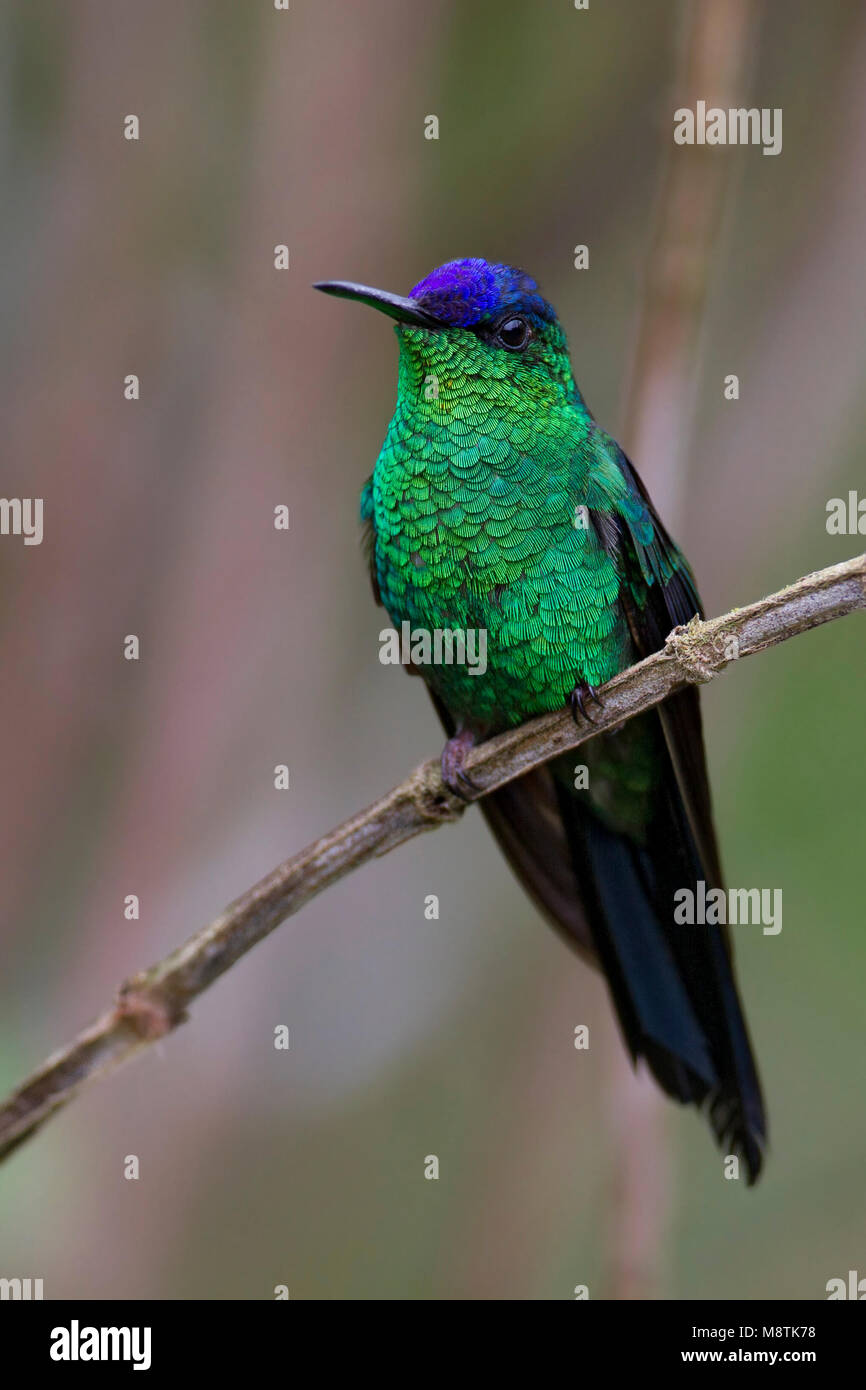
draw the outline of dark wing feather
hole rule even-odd
[[[638,660],[663,648],[667,635],[676,626],[688,623],[695,616],[703,617],[703,610],[690,567],[669,536],[652,503],[645,486],[626,456],[619,450],[617,463],[652,524],[653,544],[647,547],[622,515],[607,513],[589,513],[605,549],[616,559],[627,582],[624,591],[623,604]],[[695,841],[708,876],[715,886],[722,885],[722,870],[713,820],[698,689],[690,685],[664,702],[658,711]],[[653,582],[647,585],[646,576],[652,576]],[[642,603],[634,597],[639,592]]]
[[[761,1092],[736,988],[727,931],[718,927],[674,929],[670,920],[674,892],[703,879],[708,888],[723,887],[706,766],[698,690],[691,685],[669,698],[648,719],[657,719],[666,747],[660,750],[660,781],[648,848],[648,900],[656,905],[659,952],[669,952],[704,1036],[710,1043],[715,1079],[708,1085],[700,1067],[689,1067],[685,1076],[670,1068],[671,1052],[661,1059],[655,1046],[643,1049],[657,1078],[674,1096],[708,1102],[710,1119],[721,1143],[743,1154],[750,1182],[760,1171],[766,1126]],[[596,523],[599,537],[615,559],[626,583],[624,605],[637,656],[642,657],[661,648],[670,629],[703,613],[691,571],[661,522],[638,475],[621,451],[617,459],[632,496],[641,503],[604,516]],[[591,913],[596,936],[611,935],[620,951],[631,949],[615,916]],[[599,840],[598,828],[585,826],[578,857]],[[595,878],[610,889],[611,878],[600,861],[595,867]],[[673,1047],[673,1058],[688,1055]],[[640,866],[635,858],[634,877],[640,876]]]

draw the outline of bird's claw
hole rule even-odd
[[[585,721],[591,724],[597,723],[587,711],[585,702],[593,702],[599,709],[603,708],[603,702],[599,699],[597,688],[584,681],[580,681],[576,684],[569,697],[569,703],[574,723],[578,722],[578,710]]]
[[[472,801],[480,789],[464,769],[466,755],[475,744],[475,734],[468,730],[462,730],[446,742],[441,755],[441,772],[443,783],[452,794],[462,801]]]

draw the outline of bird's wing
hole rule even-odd
[[[611,441],[612,461],[625,485],[624,492],[620,485],[613,508],[588,512],[605,548],[614,559],[624,580],[622,601],[638,660],[663,648],[667,636],[674,627],[704,614],[690,565],[671,539],[651,501],[644,484],[624,453]],[[713,820],[698,689],[690,685],[664,702],[658,712],[691,828],[709,881],[722,887],[722,871]]]
[[[697,688],[689,685],[642,718],[647,727],[658,730],[658,782],[643,861],[626,837],[614,838],[592,819],[571,815],[573,852],[599,951],[631,1049],[646,1056],[657,1079],[673,1096],[705,1105],[720,1144],[744,1157],[749,1182],[760,1172],[766,1127],[761,1091],[734,979],[728,929],[710,925],[674,926],[673,908],[678,890],[723,887],[712,814]],[[635,469],[609,439],[594,474],[604,505],[592,515],[600,540],[616,563],[623,585],[623,605],[638,658],[660,649],[672,627],[703,613],[691,571],[662,524]]]

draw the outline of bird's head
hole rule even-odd
[[[444,394],[442,404],[447,408],[449,385],[458,398],[468,385],[507,402],[518,394],[525,404],[533,399],[547,404],[572,399],[575,393],[565,337],[553,308],[542,296],[535,281],[519,268],[475,258],[450,261],[431,272],[404,297],[349,282],[324,282],[314,286],[323,292],[367,304],[396,320],[407,386],[421,390],[433,375]]]

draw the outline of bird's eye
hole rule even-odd
[[[497,332],[497,341],[508,350],[516,351],[525,347],[531,335],[531,331],[529,325],[525,319],[518,317],[511,317],[504,321]]]

